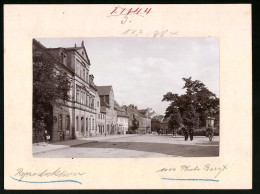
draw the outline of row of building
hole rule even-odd
[[[151,118],[157,114],[149,108],[140,110],[134,105],[125,106],[120,106],[116,101],[114,97],[113,86],[97,86],[94,82],[94,76],[89,73],[91,65],[83,40],[80,46],[75,45],[74,47],[66,48],[47,48],[34,38],[32,47],[46,53],[51,57],[54,64],[71,78],[71,88],[69,92],[71,99],[67,101],[61,100],[57,100],[57,105],[53,107],[53,113],[54,121],[52,127],[48,129],[52,141],[56,141],[60,140],[60,134],[64,134],[64,140],[82,137],[87,137],[100,135],[117,134],[125,134],[131,130],[133,121],[134,119],[138,124],[137,132],[151,132]]]

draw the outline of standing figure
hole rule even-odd
[[[192,142],[193,138],[193,134],[194,132],[192,128],[189,130],[190,139]]]
[[[184,126],[182,129],[184,134],[185,140],[186,142],[188,139],[188,132],[186,128]]]

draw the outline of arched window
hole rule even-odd
[[[69,134],[70,132],[70,116],[68,115],[67,114],[65,122],[66,130],[66,134]]]
[[[86,118],[86,131],[88,131],[88,118]]]
[[[58,117],[58,130],[62,130],[62,116],[61,113]]]
[[[84,119],[85,118],[81,117],[81,131],[83,134],[84,130]]]
[[[79,120],[77,116],[76,119],[76,131],[79,131]]]

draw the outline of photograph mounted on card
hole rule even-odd
[[[251,4],[174,5],[130,4],[124,5],[4,5],[4,41],[5,127],[4,146],[5,170],[4,175],[5,189],[152,189],[252,189],[252,74]]]

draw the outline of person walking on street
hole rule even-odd
[[[185,127],[181,128],[183,129],[184,137],[185,137],[185,141],[189,140],[188,139],[188,132],[186,128]]]
[[[194,132],[192,128],[189,130],[190,139],[192,142],[193,138],[193,134]]]

